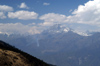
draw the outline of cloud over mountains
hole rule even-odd
[[[66,20],[66,22],[77,23],[87,24],[91,25],[95,25],[100,26],[100,0],[95,0],[91,1],[92,0],[89,1],[83,5],[79,5],[77,9],[76,8],[72,14],[74,14],[72,16],[68,16]]]
[[[58,24],[59,22],[59,24],[64,22],[64,21],[67,17],[65,15],[52,13],[48,13],[48,14],[43,15],[38,19],[43,20],[44,20],[43,26],[44,25],[46,25],[50,26],[54,24]]]
[[[7,24],[0,23],[0,33],[3,34],[9,34],[7,35],[12,34],[21,34],[25,35],[34,34],[40,33],[40,31],[38,31],[38,27],[34,26],[34,24],[30,26],[30,23],[29,25],[25,25],[20,23],[5,23]]]
[[[69,26],[71,27],[76,29],[76,30],[80,29],[84,30],[88,30],[90,29],[87,29],[91,27],[86,28],[87,25],[88,26],[90,25],[95,27],[97,28],[93,29],[91,28],[91,31],[100,31],[100,30],[96,29],[99,28],[100,28],[100,0],[90,0],[87,2],[83,4],[85,5],[79,5],[77,9],[75,9],[72,13],[72,11],[71,9],[72,14],[68,16],[64,14],[55,13],[53,12],[40,15],[38,12],[33,10],[34,11],[29,10],[32,9],[25,4],[27,3],[22,2],[19,6],[20,9],[16,11],[13,7],[6,5],[0,5],[0,19],[7,19],[5,18],[9,19],[22,20],[26,21],[24,20],[36,20],[41,22],[36,22],[38,23],[34,22],[35,23],[36,23],[35,25],[31,26],[29,24],[25,25],[21,23],[9,23],[5,24],[1,23],[0,24],[2,24],[2,26],[0,30],[3,31],[4,29],[6,33],[7,30],[7,32],[11,31],[10,32],[12,31],[13,33],[15,29],[17,32],[17,28],[20,33],[21,33],[22,30],[24,30],[25,27],[26,31],[27,32],[22,32],[22,33],[26,33],[31,32],[33,34],[39,33],[47,27],[51,26],[55,24],[61,24],[65,25],[70,24]],[[42,6],[45,5],[50,5],[50,3],[44,3],[44,5],[42,1]],[[81,24],[86,25],[83,27],[82,27],[78,24],[80,24],[83,25]],[[18,26],[19,24],[21,28],[22,27],[24,28],[22,29],[21,30]],[[17,26],[16,29],[14,26],[16,26],[15,24],[17,24]],[[5,26],[6,24],[7,28],[5,30]],[[75,25],[77,26],[73,27],[71,26]],[[12,25],[14,28],[14,29],[11,28]],[[11,25],[11,26],[7,26],[10,25]],[[25,10],[26,9],[28,10]]]

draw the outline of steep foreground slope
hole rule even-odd
[[[51,65],[46,63],[28,54],[19,50],[18,49],[13,47],[14,46],[11,46],[8,44],[2,41],[0,41],[0,66],[53,66]]]

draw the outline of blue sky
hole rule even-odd
[[[20,10],[34,11],[35,12],[39,14],[39,16],[44,15],[42,14],[53,13],[63,14],[69,16],[67,15],[71,15],[71,12],[68,11],[73,10],[77,8],[79,6],[77,5],[83,4],[89,0],[18,0],[20,1],[16,0],[5,0],[7,1],[3,0],[0,0],[0,5],[5,5],[13,7],[14,11],[14,12]],[[21,9],[18,7],[18,6],[22,5],[21,4],[21,3],[25,3],[29,8],[30,9],[23,9],[25,8]],[[14,21],[12,20],[8,21],[7,19],[7,22],[5,18],[4,21],[0,21],[1,22],[5,22],[3,23],[8,22],[12,22]],[[43,3],[49,3],[49,5],[43,5]],[[14,19],[15,22],[19,21],[17,20],[15,21]],[[21,22],[23,22],[22,20]]]
[[[62,24],[70,27],[78,31],[88,31],[86,30],[95,31],[100,31],[100,18],[99,13],[100,15],[100,10],[99,6],[100,2],[99,0],[0,0],[0,31],[2,33],[15,33],[17,30],[17,32],[22,34],[27,33],[36,34],[34,33],[39,33],[47,27],[49,27],[55,24]],[[24,30],[24,32],[21,31]],[[25,28],[27,29],[24,29]]]

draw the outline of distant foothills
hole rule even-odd
[[[91,32],[87,31],[86,33],[82,32],[78,32],[73,30],[70,28],[65,27],[61,25],[57,24],[58,25],[55,25],[48,29],[42,32],[41,34],[29,35],[25,36],[27,35],[13,34],[9,35],[5,34],[0,34],[0,40],[2,40],[18,48],[23,51],[28,53],[46,62],[47,63],[59,66],[100,66],[100,58],[99,60],[100,56],[100,32]]]

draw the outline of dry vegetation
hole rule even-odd
[[[0,41],[0,66],[53,66],[48,64],[47,64],[44,62],[26,53],[12,46],[11,46],[8,44],[4,42]]]
[[[14,52],[12,51],[4,50],[0,49],[0,65],[3,66],[31,66],[31,65],[27,63],[27,59],[24,57],[19,53]],[[26,61],[25,62],[25,60],[26,60]]]

